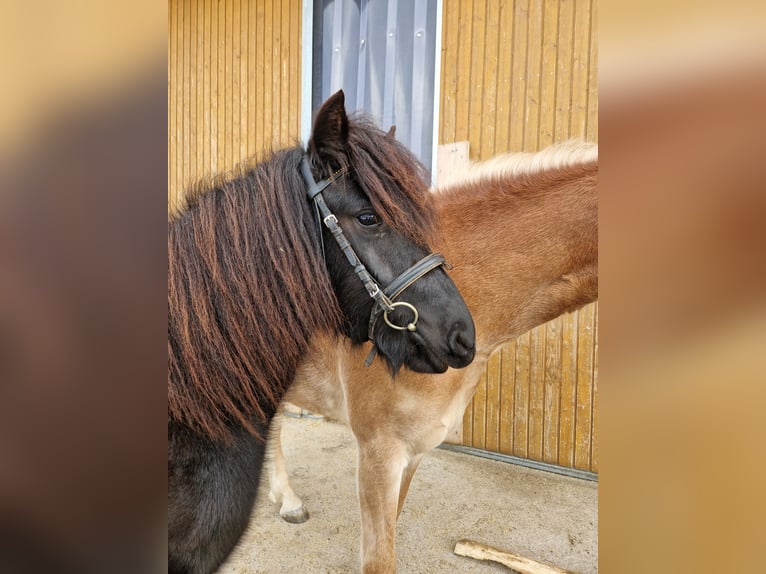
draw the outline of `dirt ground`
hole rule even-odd
[[[453,555],[456,540],[465,538],[491,545],[582,574],[597,572],[597,483],[454,452],[438,449],[425,456],[413,480],[397,529],[398,572],[422,574],[453,572],[511,572],[506,566]],[[304,524],[288,524],[280,519],[277,506],[269,502],[267,480],[263,480],[249,528],[227,563],[219,569],[220,574],[360,573],[359,549],[360,531],[356,489],[356,443],[347,426],[322,420],[285,418],[283,429],[284,449],[293,487],[311,513],[311,518]]]

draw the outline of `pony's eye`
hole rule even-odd
[[[367,212],[361,214],[357,216],[357,219],[361,225],[366,226],[372,226],[379,225],[381,222],[379,218],[375,213],[371,212]]]

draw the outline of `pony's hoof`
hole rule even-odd
[[[302,506],[297,509],[280,514],[283,520],[289,523],[298,524],[306,522],[310,517],[309,511],[304,507],[306,506]]]

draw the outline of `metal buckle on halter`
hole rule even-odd
[[[329,228],[330,226],[329,222],[327,221],[331,221],[336,225],[338,225],[338,221],[336,217],[332,212],[323,219],[325,226]]]

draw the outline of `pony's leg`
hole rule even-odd
[[[302,523],[308,520],[310,516],[302,501],[295,493],[291,487],[285,462],[281,439],[282,416],[278,414],[273,421],[270,445],[270,461],[269,468],[270,488],[269,497],[272,502],[280,505],[280,517],[288,523]]]
[[[367,444],[359,443],[358,489],[362,528],[362,544],[361,548],[362,570],[364,574],[392,573],[396,571],[395,532],[400,485],[402,481],[402,474],[408,463],[404,447],[398,445],[374,443]]]
[[[398,504],[397,515],[397,520],[401,513],[408,491],[410,484],[415,472],[423,457],[424,453],[420,453],[413,457],[408,466],[403,471],[400,484]]]
[[[231,444],[214,443],[178,426],[169,424],[168,439],[168,572],[172,574],[212,574],[229,555],[246,528],[256,496],[261,468],[265,453],[265,442],[250,435],[244,429],[235,431]],[[262,424],[262,433],[267,433],[267,425]]]

